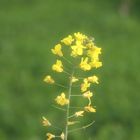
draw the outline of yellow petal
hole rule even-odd
[[[69,101],[66,97],[65,99],[65,93],[62,92],[61,95],[56,97],[55,99],[56,103],[62,106],[66,105],[70,102]]]
[[[55,64],[52,66],[52,70],[56,71],[57,72],[63,72],[63,65],[61,61],[62,60],[57,60]]]
[[[90,112],[96,112],[96,109],[89,105],[84,107],[85,111]]]
[[[63,132],[62,132],[60,136],[61,139],[64,140],[65,136]]]
[[[42,122],[43,126],[51,126],[51,124],[47,118],[43,117],[42,116],[43,121]]]
[[[83,116],[84,111],[77,111],[79,112],[75,112],[75,115],[76,117]]]
[[[48,133],[46,134],[48,138],[47,139],[47,140],[51,140],[51,139],[55,138],[55,135],[51,134],[52,133]]]
[[[88,57],[85,58],[85,60],[82,56],[80,64],[80,68],[85,71],[91,70],[91,66],[88,62]]]
[[[88,92],[83,93],[83,96],[86,98],[91,98],[93,95],[94,94],[90,91],[86,91]]]
[[[55,82],[53,78],[49,75],[45,76],[45,77],[43,81],[47,83],[52,84]]]
[[[98,79],[98,77],[94,75],[92,76],[91,76],[87,78],[89,82],[99,84]]]
[[[71,45],[74,40],[70,34],[69,36],[61,40],[62,44],[63,42],[64,44],[69,46],[70,45]]]
[[[79,81],[79,79],[75,77],[72,77],[72,83]]]
[[[84,92],[90,87],[90,84],[87,79],[84,79],[84,81],[81,85],[81,91]]]
[[[57,44],[54,48],[55,49],[51,49],[52,53],[61,57],[63,56],[63,54],[61,48],[61,44]]]

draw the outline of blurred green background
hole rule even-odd
[[[46,128],[42,127],[41,120],[41,116],[46,115],[52,119],[57,115],[55,109],[51,106],[53,97],[59,88],[54,88],[47,86],[42,80],[46,74],[50,72],[50,68],[55,59],[49,50],[62,38],[71,33],[79,31],[87,35],[94,37],[97,45],[103,49],[102,59],[103,63],[103,67],[97,71],[102,83],[96,87],[96,97],[95,102],[97,109],[96,115],[91,115],[90,120],[92,116],[96,121],[93,126],[85,131],[74,132],[70,139],[75,140],[140,140],[140,72],[140,19],[140,8],[139,10],[140,0],[0,0],[0,140],[45,140]],[[58,123],[61,118],[56,118],[55,122]],[[63,81],[62,77],[58,78]]]

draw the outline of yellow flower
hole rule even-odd
[[[79,79],[75,77],[72,77],[72,83],[79,81]]]
[[[63,72],[63,65],[61,61],[62,60],[58,60],[55,62],[57,63],[52,66],[52,70],[56,71],[57,72]]]
[[[52,133],[48,133],[46,134],[48,138],[47,139],[47,140],[51,140],[51,139],[55,138],[55,135],[51,134]]]
[[[84,40],[87,39],[87,36],[82,34],[83,33],[77,32],[79,33],[74,33],[74,35],[76,39],[77,40],[82,42],[82,44]]]
[[[74,40],[70,34],[69,36],[61,40],[61,42],[65,44],[66,45],[71,45]]]
[[[90,66],[93,68],[96,67],[94,68],[98,68],[102,66],[102,62],[99,61],[99,54],[101,54],[101,48],[99,48],[95,46],[91,48],[87,51],[88,56],[91,58]]]
[[[87,79],[84,79],[84,81],[81,85],[81,91],[84,92],[90,87],[90,84]]]
[[[93,68],[96,67],[94,68],[98,68],[102,66],[102,62],[101,62],[97,60],[94,60],[90,62],[90,66]]]
[[[98,79],[98,77],[94,75],[95,76],[92,76],[87,78],[89,82],[99,84]]]
[[[53,78],[49,75],[45,76],[45,77],[43,81],[47,83],[52,84],[55,82]]]
[[[77,111],[79,112],[75,112],[75,115],[76,117],[83,116],[84,111]]]
[[[88,56],[89,56],[93,59],[98,59],[99,54],[101,54],[101,48],[94,46],[90,48],[87,52]]]
[[[72,46],[71,47],[72,50],[71,55],[72,56],[74,57],[83,55],[83,49],[86,47],[82,45],[80,41],[76,41],[76,44]]]
[[[93,93],[89,91],[85,92],[83,95],[83,97],[88,98],[89,102],[88,105],[91,105],[91,99],[90,99],[93,95]]]
[[[61,95],[56,97],[55,102],[56,100],[57,104],[61,105],[61,106],[65,105],[69,103],[69,100],[65,98],[65,93],[61,93]]]
[[[86,43],[86,47],[89,49],[92,49],[90,48],[94,47],[94,45],[93,41],[88,39],[88,41],[87,39],[88,43]]]
[[[52,53],[61,57],[63,56],[63,54],[61,48],[61,44],[57,44],[54,49],[51,49]]]
[[[90,112],[96,112],[96,109],[89,105],[84,107],[85,111]]]
[[[83,97],[87,98],[91,98],[93,95],[94,94],[90,91],[86,91],[88,92],[83,93]]]
[[[42,116],[43,121],[42,122],[43,126],[51,126],[51,124],[47,118],[43,117]]]
[[[88,57],[85,58],[85,60],[82,56],[80,64],[80,68],[85,71],[90,70],[91,70],[91,66],[92,65],[88,64]]]
[[[63,132],[62,132],[60,136],[61,139],[64,140],[65,136]]]

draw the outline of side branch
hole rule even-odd
[[[84,129],[88,128],[89,127],[94,124],[95,121],[92,121],[92,122],[86,125],[76,129],[69,130],[68,133],[70,133]]]

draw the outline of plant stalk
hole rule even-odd
[[[72,78],[74,74],[74,68],[70,77],[69,87],[68,90],[68,98],[69,102],[66,109],[66,121],[65,134],[65,140],[68,140],[68,123],[69,119],[70,105],[71,96],[72,84]]]

